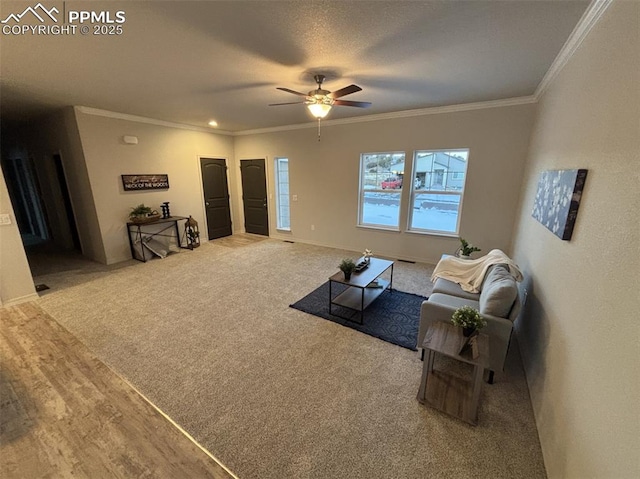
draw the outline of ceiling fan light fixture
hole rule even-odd
[[[325,103],[312,103],[307,105],[308,109],[315,118],[320,119],[325,118],[331,109],[331,104]]]

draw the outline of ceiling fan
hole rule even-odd
[[[368,108],[372,104],[369,102],[353,101],[338,99],[342,97],[363,90],[358,86],[353,84],[332,92],[323,89],[322,84],[325,79],[325,75],[318,74],[313,76],[317,84],[317,89],[309,91],[307,94],[295,91],[287,88],[277,87],[277,89],[300,96],[305,97],[304,101],[281,103],[271,104],[268,106],[275,106],[297,104],[305,104],[314,117],[319,120],[325,117],[334,105],[341,106],[347,106],[363,108]]]

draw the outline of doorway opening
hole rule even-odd
[[[29,158],[16,158],[6,159],[2,158],[2,169],[4,173],[8,191],[14,210],[15,218],[25,247],[46,242],[50,237],[47,217],[42,205],[40,189],[34,171],[33,160]]]
[[[26,155],[2,160],[2,167],[16,220],[32,275],[37,285],[40,276],[78,268],[79,265],[89,261],[82,256],[80,241],[61,155],[56,153],[37,164],[32,157]]]

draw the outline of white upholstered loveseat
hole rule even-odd
[[[435,321],[450,322],[453,313],[458,307],[469,306],[478,309],[487,322],[487,326],[481,332],[489,336],[490,369],[489,382],[493,382],[493,372],[503,370],[505,361],[509,347],[514,322],[520,313],[521,307],[520,292],[515,279],[522,279],[521,273],[509,259],[509,263],[498,263],[487,265],[480,286],[475,288],[480,292],[468,292],[455,282],[455,278],[446,279],[439,277],[435,279],[432,295],[421,306],[420,322],[417,343],[417,347],[421,348],[427,330],[430,324]],[[477,262],[481,260],[471,260]],[[470,289],[466,284],[466,289]]]

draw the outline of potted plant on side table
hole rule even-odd
[[[455,325],[463,328],[463,334],[466,338],[470,336],[476,331],[486,326],[486,321],[477,310],[469,306],[462,306],[453,313],[451,321]]]

